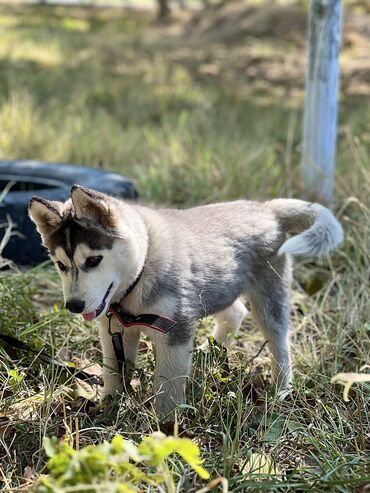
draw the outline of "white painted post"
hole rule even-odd
[[[341,0],[311,0],[309,23],[308,69],[306,79],[303,125],[302,148],[301,169],[304,188],[304,194],[307,199],[318,201],[328,206],[332,206],[333,188],[333,178],[335,159],[339,81],[339,60],[342,4]]]

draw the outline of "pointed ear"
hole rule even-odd
[[[99,192],[76,185],[74,185],[71,190],[71,197],[74,209],[75,209],[75,215],[77,220],[85,220],[104,227],[113,228],[115,223],[112,211],[110,209],[109,204],[105,195]]]
[[[59,227],[62,222],[62,216],[63,206],[62,202],[50,201],[37,197],[33,197],[30,201],[28,209],[29,215],[31,219],[36,225],[38,231],[42,236],[49,235],[55,231]]]

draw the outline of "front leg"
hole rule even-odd
[[[102,375],[104,384],[103,390],[101,392],[102,399],[103,398],[108,395],[113,395],[116,391],[123,392],[123,385],[122,381],[123,375],[119,374],[117,362],[111,339],[108,328],[109,326],[109,322],[107,318],[103,317],[99,322],[99,333],[103,355],[103,371]],[[135,364],[137,355],[137,349],[140,336],[140,330],[135,328],[131,328],[123,331],[123,341],[125,356],[126,360],[134,364]],[[111,321],[111,330],[114,331],[122,330],[122,328],[114,318]]]
[[[154,379],[155,403],[155,407],[158,413],[162,418],[173,413],[177,405],[181,404],[185,402],[185,390],[186,382],[191,370],[193,347],[193,336],[185,343],[175,344],[171,344],[167,335],[162,334],[155,337],[154,341],[156,365]]]

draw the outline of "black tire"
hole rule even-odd
[[[136,199],[138,195],[133,181],[121,175],[89,167],[67,164],[48,163],[36,161],[8,161],[0,160],[0,221],[3,226],[9,216],[15,225],[14,229],[19,234],[12,236],[2,252],[3,257],[12,260],[19,265],[35,265],[47,259],[47,254],[41,244],[39,236],[34,225],[29,218],[27,212],[29,200],[35,195],[51,200],[64,201],[68,199],[72,185],[76,184],[103,192],[116,197],[127,199]]]

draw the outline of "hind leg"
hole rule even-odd
[[[257,283],[253,290],[247,294],[251,303],[253,315],[267,340],[272,357],[272,374],[273,380],[277,385],[282,396],[291,389],[292,371],[289,343],[290,301],[290,262],[286,259],[282,258],[273,269],[267,269],[259,274]]]
[[[217,343],[228,347],[232,341],[233,337],[237,335],[243,319],[248,312],[244,304],[239,297],[234,303],[224,310],[216,314],[215,318],[216,320],[216,326],[214,330],[213,335]]]

